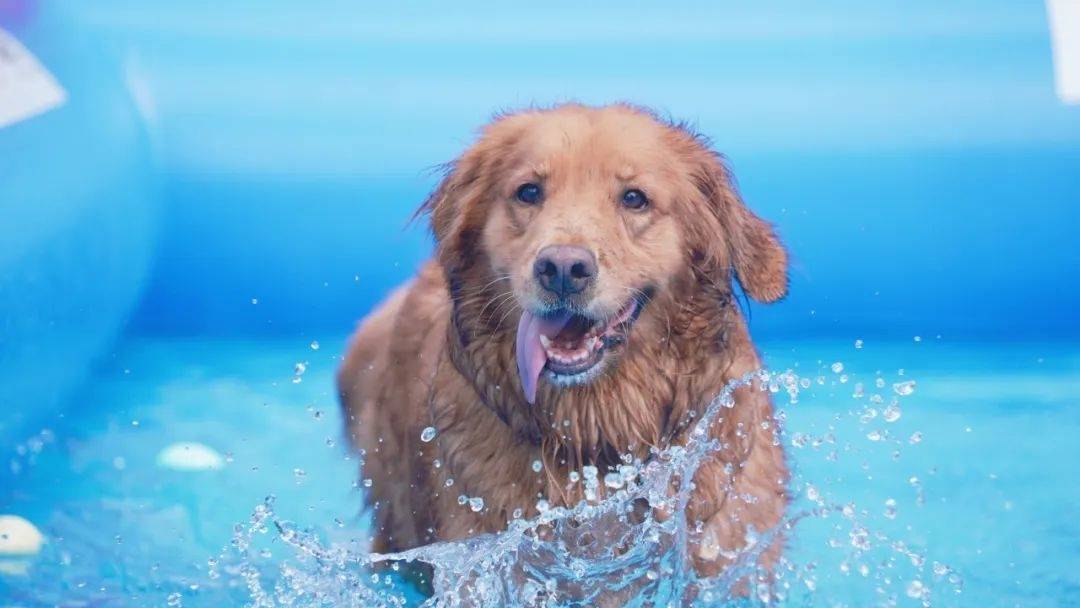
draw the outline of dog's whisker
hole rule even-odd
[[[488,319],[492,319],[500,314],[500,313],[506,305],[517,302],[514,292],[509,292],[502,297],[501,297],[488,317]]]
[[[501,330],[502,324],[509,315],[513,313],[517,309],[521,309],[520,305],[517,303],[516,299],[511,300],[512,305],[507,311],[500,319],[495,327],[494,332]]]
[[[505,300],[515,295],[512,289],[497,295],[490,299],[483,307],[478,314],[479,317],[483,318],[485,311],[493,304],[499,303],[494,309],[497,312]]]
[[[475,287],[466,287],[457,289],[460,296],[472,296],[483,292],[496,283],[503,280],[509,280],[512,276],[508,274],[498,274],[493,280],[483,286]],[[460,300],[460,297],[454,300],[456,301]]]

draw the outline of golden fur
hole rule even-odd
[[[428,214],[437,244],[436,257],[359,326],[338,377],[349,437],[364,456],[363,476],[374,481],[366,496],[375,519],[374,550],[391,551],[503,529],[515,510],[534,516],[539,495],[558,506],[581,500],[581,484],[569,483],[568,472],[593,464],[602,475],[626,453],[646,461],[650,447],[682,442],[687,424],[729,381],[761,366],[731,286],[736,279],[751,298],[773,303],[787,293],[787,257],[770,226],[752,213],[741,201],[719,156],[687,128],[660,121],[647,111],[623,105],[596,108],[568,104],[551,109],[527,111],[497,118],[454,164],[420,212]],[[538,298],[530,270],[538,249],[553,243],[582,245],[595,251],[600,271],[588,308],[600,317],[613,315],[635,290],[651,289],[652,297],[631,329],[628,341],[590,384],[564,387],[541,381],[534,406],[524,400],[514,357],[515,328],[521,309]],[[713,428],[724,447],[697,474],[690,520],[704,523],[694,540],[695,564],[701,574],[716,574],[727,562],[723,554],[743,546],[748,526],[764,532],[779,523],[786,504],[787,466],[771,425],[773,408],[765,392],[738,390],[735,409]],[[525,206],[514,200],[515,188],[529,180],[542,180],[548,193],[542,205]],[[652,203],[645,213],[619,208],[618,193],[630,186],[646,190]],[[484,498],[485,508],[479,514],[457,503],[459,495]],[[432,425],[439,433],[433,442],[421,442],[421,430]],[[771,564],[779,550],[779,539],[762,560]],[[541,474],[531,468],[535,459],[543,462]]]

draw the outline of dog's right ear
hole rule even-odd
[[[422,216],[428,216],[432,232],[436,242],[436,256],[448,274],[455,274],[474,258],[474,249],[479,243],[479,199],[483,193],[481,178],[483,171],[483,155],[479,146],[473,146],[458,159],[444,166],[444,175],[439,185],[413,215],[413,221]]]

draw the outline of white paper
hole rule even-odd
[[[15,38],[0,28],[0,129],[55,108],[63,104],[67,98],[66,92],[47,69]]]

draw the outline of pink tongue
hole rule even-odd
[[[547,360],[547,356],[540,342],[541,333],[550,338],[555,336],[564,328],[571,318],[571,313],[565,312],[553,317],[539,317],[528,311],[523,311],[518,325],[516,340],[516,359],[523,390],[527,401],[531,404],[535,403],[536,390],[539,376]]]

